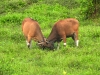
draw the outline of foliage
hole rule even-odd
[[[100,5],[100,1],[98,0],[80,0],[80,3],[81,13],[84,14],[84,18],[87,19],[93,17],[97,17],[99,12],[100,12],[98,9],[100,8],[99,3]]]
[[[63,6],[65,6],[65,7],[70,9],[75,8],[79,6],[78,2],[75,0],[65,0],[67,1],[63,0],[42,0],[42,3],[49,4],[56,4],[57,3]]]
[[[46,3],[46,4],[55,4],[55,3],[59,3],[61,5],[69,9],[74,9],[75,8],[75,9],[78,8],[77,10],[80,10],[77,12],[78,14],[81,15],[81,19],[88,19],[92,17],[94,18],[98,16],[100,11],[99,10],[100,9],[100,6],[99,6],[100,5],[100,1],[99,0],[67,0],[65,1],[65,0],[50,0],[48,1],[48,0],[42,0],[42,3]],[[79,14],[78,12],[80,12]],[[80,9],[79,8],[80,8]]]
[[[6,0],[4,1],[0,1],[1,6],[0,7],[0,14],[8,13],[14,11],[12,12],[17,12],[22,11],[32,4],[37,2],[37,0]],[[2,10],[2,8],[3,8],[3,9]]]
[[[88,9],[89,8],[85,8],[89,5],[87,2],[87,4],[83,6],[87,1],[88,0],[69,0],[65,2],[63,1],[65,0],[59,1],[61,0],[54,0],[55,4],[54,2],[53,4],[53,0],[9,0],[1,0],[0,3],[0,29],[0,75],[47,75],[99,75],[100,68],[99,64],[100,64],[100,26],[99,22],[100,20],[99,15],[97,19],[92,19],[82,20],[86,18],[85,13]],[[32,41],[32,48],[29,50],[26,45],[25,39],[22,33],[21,26],[22,20],[27,17],[30,17],[38,21],[39,23],[44,36],[47,37],[50,33],[52,27],[54,23],[60,19],[62,19],[70,17],[76,18],[78,19],[80,23],[79,32],[79,38],[80,42],[79,43],[79,47],[75,47],[74,42],[71,38],[68,38],[67,41],[67,47],[63,47],[63,42],[60,43],[60,49],[58,50],[55,49],[54,51],[47,49],[45,49],[43,50],[36,45],[36,42]],[[74,6],[74,2],[76,3]],[[71,1],[71,6],[70,4]],[[82,2],[83,4],[80,3]],[[64,6],[63,4],[64,2]]]

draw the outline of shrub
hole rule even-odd
[[[22,14],[15,13],[11,14],[13,13],[9,13],[4,16],[1,16],[0,20],[2,24],[6,23],[5,24],[7,23],[8,26],[10,24],[13,23],[21,24],[22,16],[23,18]]]

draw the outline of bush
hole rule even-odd
[[[4,16],[1,16],[0,20],[2,24],[7,23],[8,26],[10,23],[14,23],[21,24],[22,16],[23,18],[22,14],[16,13],[9,13]]]

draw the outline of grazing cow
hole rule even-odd
[[[43,35],[39,26],[38,22],[30,18],[25,18],[22,23],[22,30],[24,35],[26,39],[26,41],[28,48],[30,48],[31,42],[32,39],[37,42],[38,42],[38,45],[43,48],[43,44],[45,40],[44,39]]]
[[[66,18],[68,19],[60,20],[59,21],[55,23],[49,36],[46,41],[46,45],[45,46],[49,47],[51,49],[55,48],[54,47],[54,43],[57,42],[57,49],[59,49],[59,41],[60,43],[63,39],[64,45],[65,47],[66,45],[66,38],[71,37],[72,37],[72,38],[75,42],[77,47],[78,45],[78,41],[79,43],[78,37],[78,33],[79,23],[77,19],[71,18]]]

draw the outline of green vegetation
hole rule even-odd
[[[62,0],[15,0],[1,0],[0,3],[1,7],[0,5],[0,75],[100,75],[100,23],[100,17],[98,13],[100,12],[100,11],[97,12],[95,18],[94,16],[89,17],[90,16],[86,16],[85,12],[88,11],[86,7],[89,5],[87,3],[86,6],[82,6],[82,4],[86,3],[87,0],[69,0],[67,1],[63,0],[60,2],[58,2]],[[67,41],[67,48],[63,47],[63,42],[61,42],[60,49],[58,50],[55,49],[54,51],[47,49],[42,50],[35,44],[37,43],[33,41],[32,44],[32,48],[29,50],[26,45],[25,39],[22,33],[21,26],[22,20],[27,17],[30,17],[38,21],[39,23],[44,36],[47,38],[51,30],[51,28],[55,22],[61,19],[67,18],[71,17],[76,18],[79,20],[80,24],[79,34],[79,38],[80,42],[79,43],[79,47],[75,47],[74,42],[71,38],[68,38]],[[88,19],[86,19],[86,17],[88,17],[90,18]],[[89,1],[91,2],[93,0]],[[87,13],[90,14],[92,13]]]

